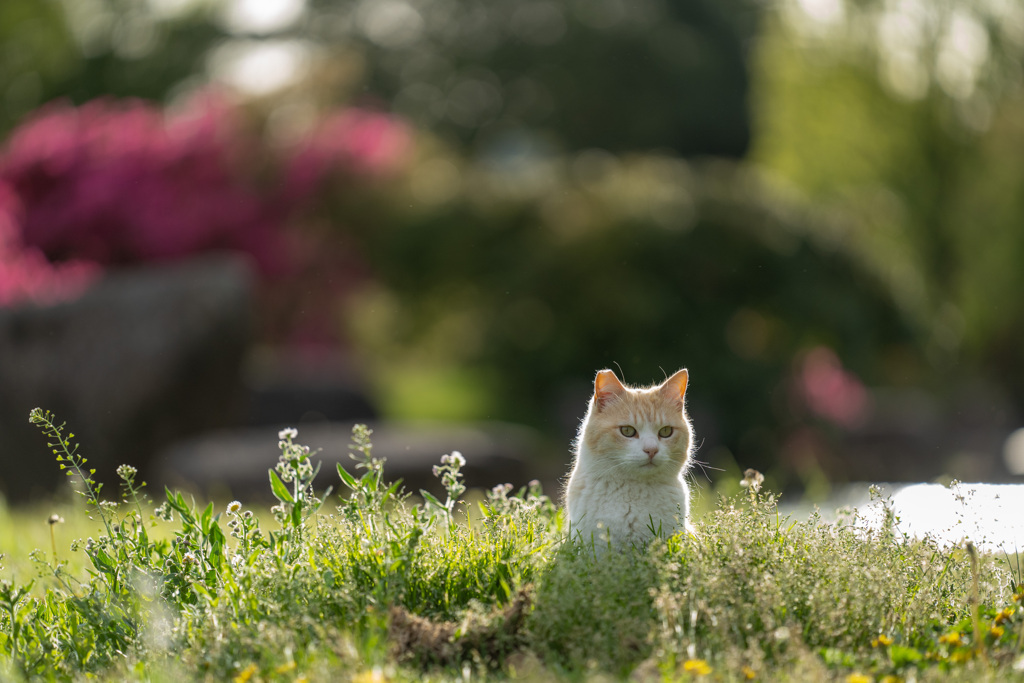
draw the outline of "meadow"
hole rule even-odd
[[[356,427],[351,448],[356,471],[319,472],[315,454],[301,445],[295,429],[280,432],[281,459],[267,479],[277,504],[266,512],[237,501],[215,506],[174,491],[148,492],[131,466],[118,467],[121,488],[113,498],[100,489],[71,432],[52,415],[37,409],[30,415],[80,496],[75,502],[16,511],[0,507],[0,680],[274,681],[533,680],[879,681],[1024,680],[1024,578],[1014,558],[980,554],[969,541],[952,547],[898,533],[893,513],[881,528],[864,526],[854,510],[835,521],[787,519],[753,473],[737,496],[722,498],[696,521],[696,535],[679,535],[624,550],[568,541],[563,511],[535,485],[517,491],[500,484],[469,505],[459,469],[466,463],[459,453],[444,454],[433,470],[447,493],[444,499],[387,482],[386,464],[373,456],[371,431]]]

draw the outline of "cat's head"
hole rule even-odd
[[[621,383],[613,371],[606,369],[597,373],[594,390],[587,415],[581,427],[577,445],[580,452],[585,450],[596,466],[644,477],[658,478],[669,474],[673,477],[688,464],[692,440],[691,426],[685,411],[684,401],[688,380],[687,369],[680,370],[659,385],[644,388],[627,386]]]

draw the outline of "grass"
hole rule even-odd
[[[215,510],[167,490],[159,507],[149,502],[131,467],[119,468],[122,485],[116,502],[105,502],[71,436],[46,412],[31,414],[83,496],[55,510],[66,521],[50,525],[46,508],[33,511],[35,552],[11,530],[20,515],[0,509],[0,551],[6,554],[0,587],[0,680],[47,679],[274,681],[371,681],[500,679],[767,680],[847,681],[1024,680],[1024,591],[1019,570],[1005,560],[976,553],[971,544],[945,550],[929,539],[909,539],[888,528],[868,530],[852,516],[835,523],[781,518],[773,496],[752,486],[702,516],[695,537],[679,535],[627,550],[581,547],[567,542],[563,514],[536,486],[516,492],[499,485],[471,506],[464,501],[460,454],[444,455],[435,470],[448,495],[413,499],[384,477],[384,463],[373,457],[369,430],[356,428],[352,448],[357,474],[331,473],[344,496],[313,489],[316,460],[289,429],[281,433],[281,460],[267,478],[278,505],[262,516],[236,500]]]

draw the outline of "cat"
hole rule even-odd
[[[618,546],[645,542],[658,533],[667,537],[683,529],[693,533],[689,518],[689,490],[685,479],[693,442],[692,429],[683,404],[689,376],[686,369],[680,370],[659,385],[647,388],[628,387],[622,384],[612,370],[604,369],[596,374],[594,393],[574,444],[574,461],[565,496],[571,535],[582,542],[609,543]]]

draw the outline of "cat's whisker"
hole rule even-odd
[[[708,469],[719,471],[724,471],[724,469],[711,466],[707,463],[693,459],[692,462],[699,467],[702,472],[710,484],[711,480],[707,473]]]
[[[703,469],[708,469],[721,472],[725,472],[725,469],[717,467],[712,466],[707,462],[701,461],[691,458],[691,462],[699,466]]]

